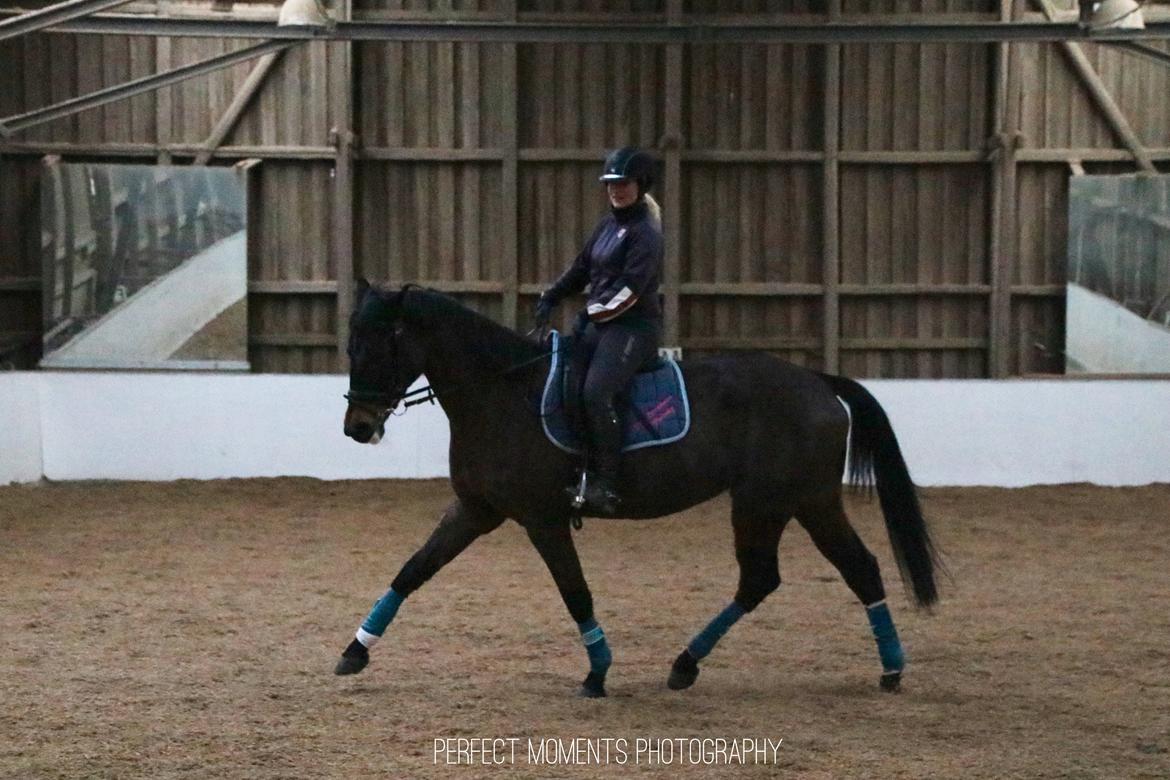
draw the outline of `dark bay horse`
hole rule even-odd
[[[876,488],[897,563],[916,604],[928,607],[938,599],[934,573],[939,561],[897,441],[884,411],[870,393],[853,380],[815,373],[762,353],[687,360],[681,364],[692,406],[692,427],[681,442],[625,453],[619,481],[622,517],[649,518],[675,513],[730,490],[739,584],[733,599],[675,659],[667,683],[672,689],[688,688],[698,676],[699,664],[731,626],[779,586],[778,545],[785,524],[794,516],[865,607],[882,662],[881,688],[897,691],[905,662],[876,561],[851,527],[842,504],[842,479],[849,447],[849,484]],[[344,434],[362,443],[380,440],[388,416],[424,372],[450,423],[450,479],[456,497],[425,544],[403,565],[386,594],[376,603],[337,665],[336,674],[360,673],[403,600],[477,539],[510,518],[521,524],[550,571],[585,644],[591,666],[580,694],[601,697],[612,654],[594,615],[592,600],[571,535],[571,510],[566,490],[579,463],[546,440],[535,399],[551,361],[544,348],[437,292],[409,286],[389,293],[360,282],[351,324],[348,350],[351,368]]]

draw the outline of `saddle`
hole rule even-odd
[[[690,426],[690,407],[683,375],[675,359],[660,357],[637,374],[617,400],[616,408],[623,425],[623,452],[677,442],[686,435]],[[577,455],[584,451],[583,416],[580,412],[579,381],[568,372],[570,350],[574,347],[574,338],[561,336],[555,329],[549,335],[553,358],[541,399],[541,417],[545,434],[554,445],[566,452]]]

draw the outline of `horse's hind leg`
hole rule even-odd
[[[525,526],[528,536],[546,564],[572,617],[576,622],[589,658],[590,668],[579,692],[582,697],[597,698],[606,696],[604,682],[613,659],[603,631],[594,617],[592,597],[582,571],[568,522],[545,525],[535,523]]]
[[[739,582],[734,599],[698,634],[674,661],[667,683],[669,688],[676,690],[691,687],[699,673],[698,662],[707,656],[726,633],[744,614],[750,612],[780,585],[778,558],[778,546],[781,533],[789,518],[788,512],[772,507],[766,510],[755,506],[748,508],[745,501],[734,499],[732,516],[736,556],[739,567]]]
[[[820,500],[811,503],[797,512],[797,519],[809,534],[818,550],[838,569],[847,584],[865,607],[878,649],[883,671],[881,686],[883,690],[896,691],[900,688],[900,678],[905,664],[903,650],[885,600],[885,592],[876,558],[869,551],[853,529],[845,513],[839,490]]]
[[[404,600],[480,536],[493,530],[503,522],[503,517],[489,508],[457,499],[450,505],[427,541],[403,566],[387,592],[376,603],[356,633],[356,637],[345,650],[335,669],[337,675],[357,674],[368,664],[370,648],[377,642],[395,616],[400,605]]]

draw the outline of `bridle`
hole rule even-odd
[[[396,375],[391,378],[391,387],[402,387],[397,392],[390,392],[373,388],[354,388],[352,384],[343,397],[351,404],[374,410],[378,419],[378,425],[383,425],[392,412],[403,400],[430,390],[430,386],[407,392],[408,383],[401,383],[397,374],[400,365],[398,339],[402,327],[396,325],[391,333],[391,360]],[[432,399],[433,392],[428,398],[407,401],[406,407]]]
[[[351,388],[343,397],[351,404],[377,410],[382,422],[391,415],[394,409],[405,400],[405,407],[428,402],[433,402],[435,395],[430,385],[407,392],[402,392],[395,394],[374,390],[355,390]],[[411,396],[419,395],[426,393],[426,397],[411,399]]]

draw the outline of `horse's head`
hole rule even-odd
[[[422,353],[418,342],[411,338],[403,316],[403,305],[407,290],[391,293],[381,292],[361,279],[358,286],[353,314],[351,318],[347,352],[350,364],[349,392],[345,396],[349,403],[344,418],[344,434],[358,442],[375,444],[383,438],[385,421],[402,399],[409,387],[422,373]]]

